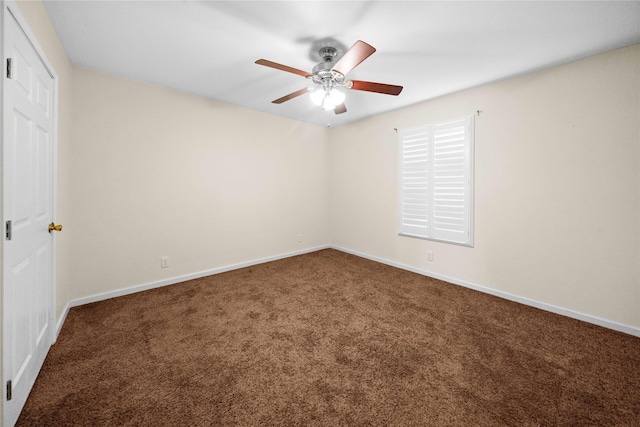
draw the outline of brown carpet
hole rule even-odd
[[[57,342],[52,348],[17,426],[108,426],[311,425],[334,426],[383,425],[537,426],[640,425],[640,339],[456,286],[333,250],[316,252],[71,309]]]

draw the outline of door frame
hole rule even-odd
[[[0,173],[0,215],[2,227],[2,233],[0,241],[0,307],[4,306],[4,260],[6,223],[7,219],[4,216],[5,201],[4,192],[4,153],[6,100],[4,96],[4,88],[6,76],[6,47],[7,37],[6,24],[8,19],[15,19],[34,49],[45,68],[53,80],[53,125],[51,170],[52,190],[52,222],[56,222],[57,201],[58,127],[58,77],[52,65],[14,0],[0,0],[1,7],[0,12],[0,19],[2,23],[2,36],[0,40],[0,48],[2,64],[2,72],[0,78],[0,91],[2,98],[0,105],[0,120],[3,125],[0,137],[0,162],[2,166],[2,173]],[[52,234],[52,244],[51,287],[49,291],[50,303],[49,321],[51,326],[50,330],[49,345],[53,344],[57,338],[56,305],[56,260],[57,256],[56,243],[56,233]],[[6,411],[4,410],[7,403],[6,397],[6,382],[4,364],[4,354],[5,342],[4,331],[5,325],[4,310],[0,310],[2,313],[0,317],[0,359],[2,383],[0,384],[2,403],[0,407],[2,424],[4,424]]]

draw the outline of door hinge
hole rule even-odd
[[[6,240],[11,240],[12,236],[12,222],[13,221],[9,220],[7,221],[6,222],[6,232],[5,234]]]
[[[12,60],[11,58],[7,58],[7,63],[6,68],[7,78],[9,79],[13,79],[12,66]]]
[[[7,401],[11,400],[12,398],[12,380],[8,380],[7,382],[6,389],[6,397]]]

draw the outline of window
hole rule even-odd
[[[473,246],[473,157],[474,125],[473,116],[446,123],[429,125],[418,128],[400,131],[399,136],[400,141],[399,196],[399,235],[422,238],[468,246]]]

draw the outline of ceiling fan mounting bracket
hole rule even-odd
[[[324,62],[334,62],[338,54],[338,50],[336,48],[329,46],[324,47],[320,48],[319,53],[320,57],[322,58]]]
[[[336,61],[343,56],[346,51],[347,51],[347,47],[338,40],[329,36],[328,38],[319,39],[312,42],[311,46],[309,48],[309,58],[315,63],[317,63],[325,60],[323,54],[324,48],[328,48],[331,50],[335,50],[334,61]]]

